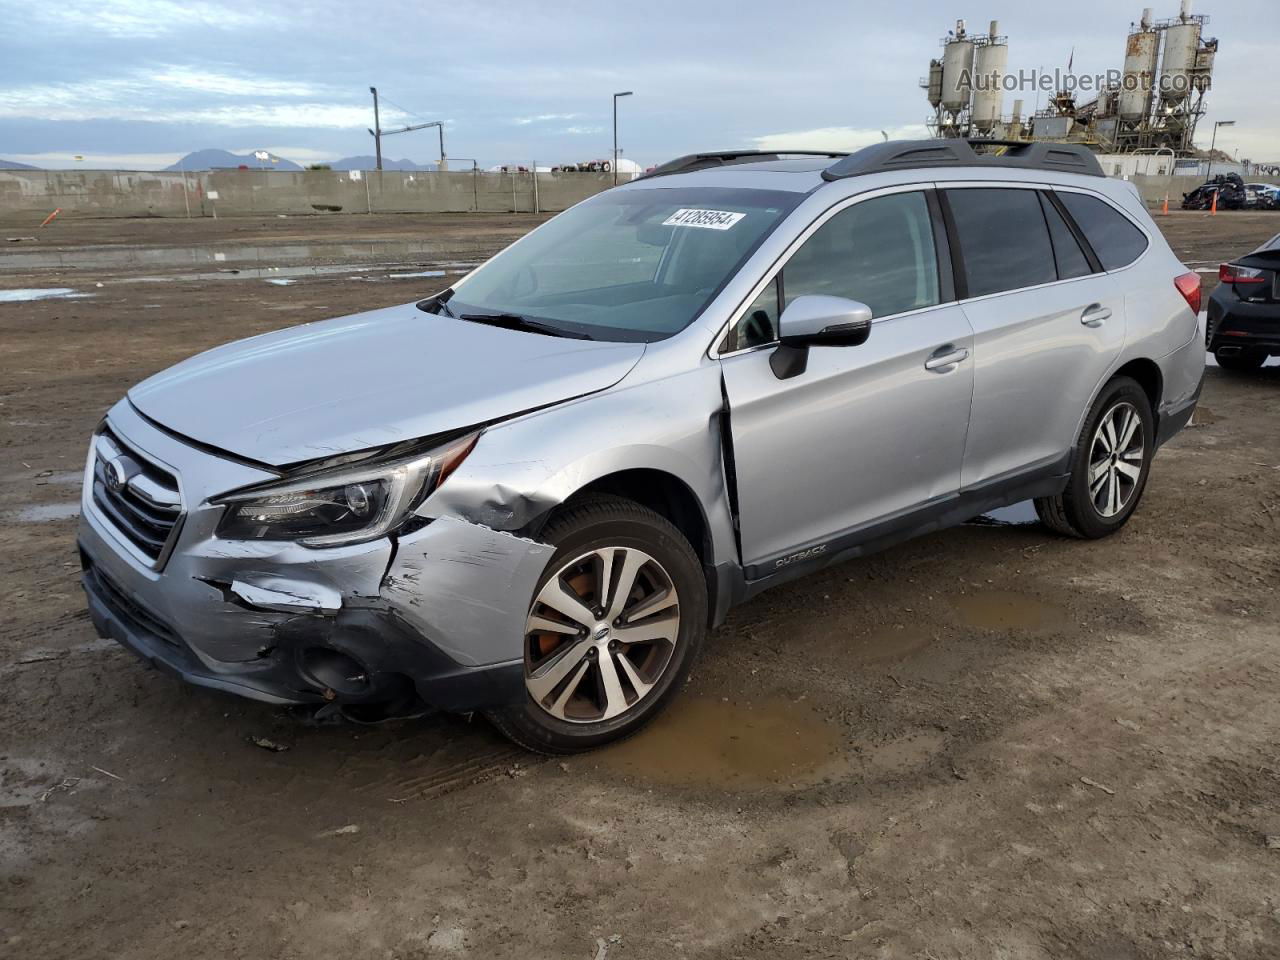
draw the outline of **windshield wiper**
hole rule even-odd
[[[460,315],[459,319],[515,330],[566,338],[589,340],[593,339],[589,334],[566,330],[557,326],[513,313],[469,313]]]

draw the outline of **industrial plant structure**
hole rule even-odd
[[[1001,140],[1043,140],[1085,143],[1104,153],[1171,152],[1179,156],[1191,153],[1196,124],[1205,111],[1204,97],[1210,85],[1218,41],[1203,35],[1209,17],[1191,14],[1191,0],[1183,0],[1178,17],[1153,21],[1151,8],[1144,9],[1140,22],[1130,25],[1122,71],[1113,70],[1099,78],[1081,78],[1055,71],[1048,89],[1042,71],[1008,71],[1008,39],[993,20],[986,35],[970,35],[963,20],[942,41],[943,55],[930,61],[929,72],[920,82],[934,111],[928,123],[935,136]],[[1028,87],[1048,93],[1046,106],[1024,116]],[[1004,93],[1022,90],[1024,96],[1013,100],[1011,113],[1003,113]]]

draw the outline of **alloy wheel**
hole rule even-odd
[[[534,702],[556,719],[572,723],[590,723],[611,720],[634,708],[655,689],[672,660],[680,625],[679,596],[670,575],[653,557],[636,548],[615,546],[592,550],[564,564],[537,593],[526,624],[525,649],[526,688]]]
[[[1089,461],[1088,486],[1090,498],[1097,513],[1104,518],[1111,518],[1123,511],[1133,497],[1141,477],[1145,456],[1145,440],[1142,418],[1133,404],[1126,401],[1115,404],[1102,418],[1093,438]]]

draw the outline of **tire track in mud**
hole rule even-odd
[[[503,743],[479,743],[477,737],[464,736],[451,739],[435,751],[419,754],[403,762],[396,763],[382,751],[349,760],[340,775],[357,794],[377,797],[393,803],[434,799],[501,776],[516,776],[540,761],[523,749]]]

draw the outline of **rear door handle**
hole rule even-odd
[[[1084,325],[1094,327],[1101,325],[1103,321],[1109,319],[1112,315],[1112,310],[1096,303],[1086,308],[1081,315],[1080,322]]]
[[[935,354],[925,361],[924,367],[928,370],[937,370],[955,365],[969,358],[969,351],[965,348],[960,348],[947,353],[939,355]]]

